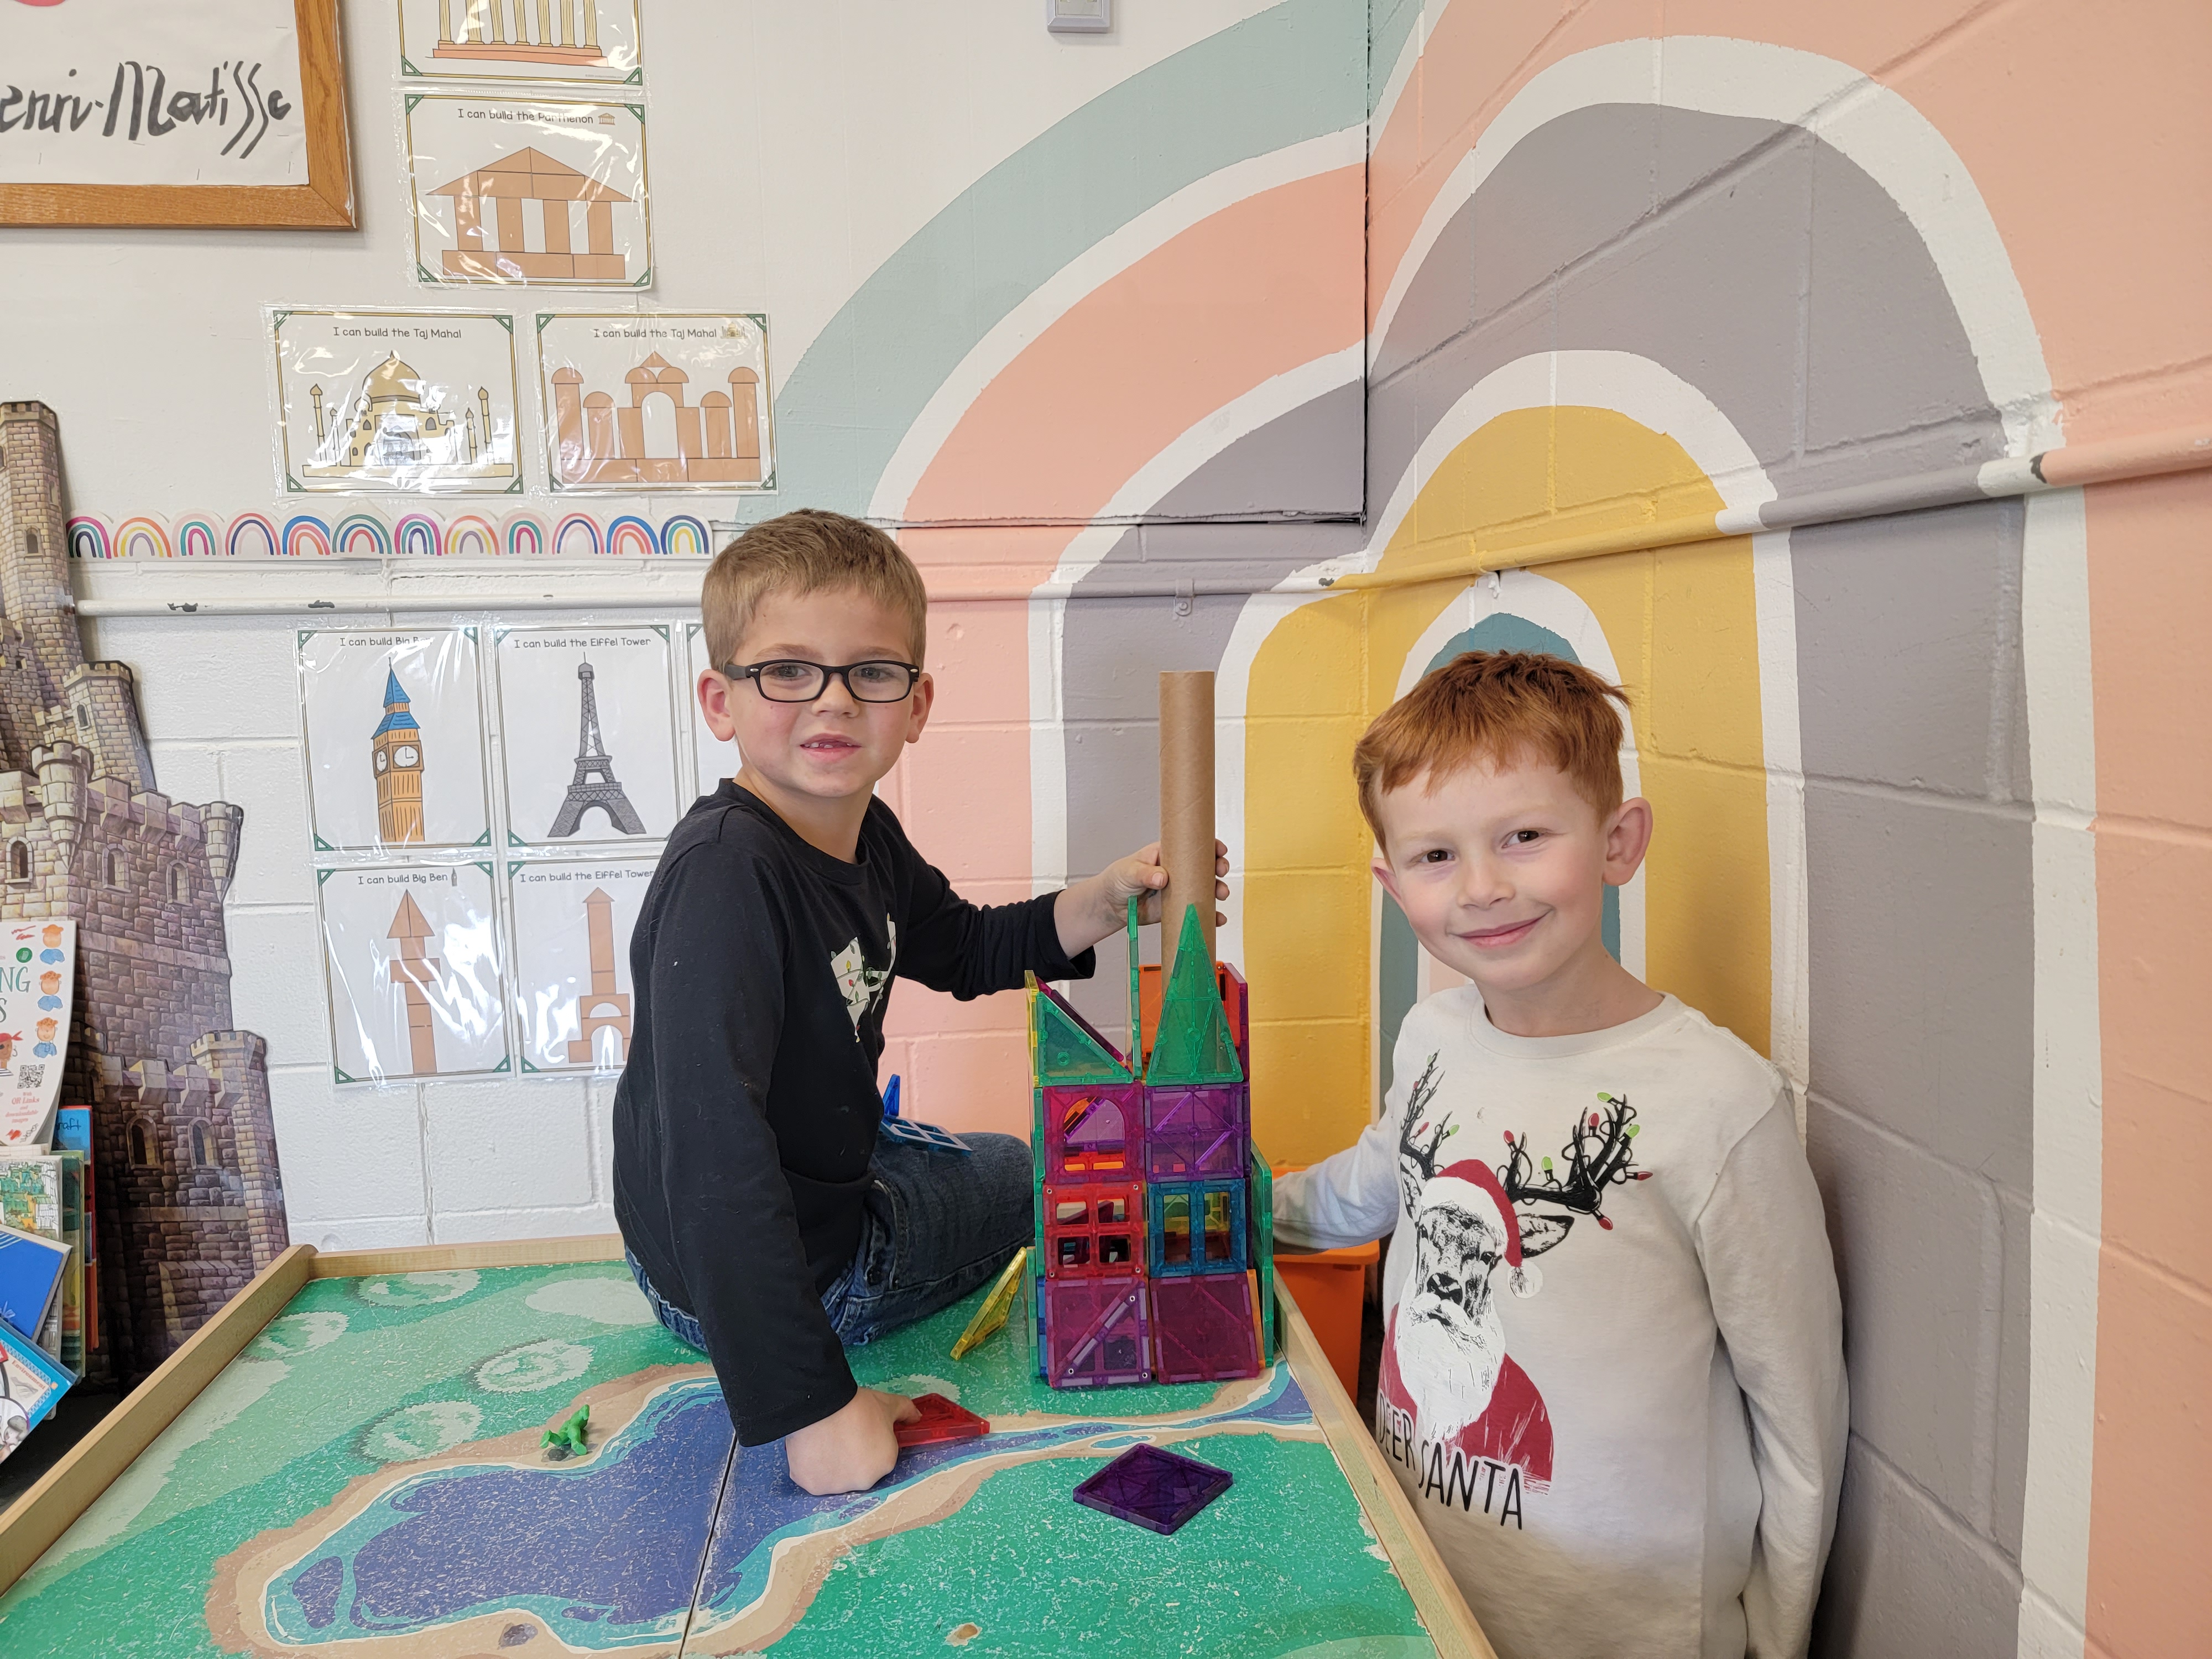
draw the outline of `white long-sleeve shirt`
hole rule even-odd
[[[1797,1137],[1788,1087],[1767,1061],[1671,996],[1643,1018],[1602,1031],[1533,1040],[1498,1032],[1470,985],[1431,997],[1406,1018],[1382,1117],[1350,1148],[1276,1186],[1276,1236],[1291,1245],[1338,1248],[1392,1235],[1382,1286],[1388,1322],[1376,1437],[1501,1659],[1792,1659],[1803,1655],[1835,1516],[1847,1429],[1838,1293],[1818,1193]]]

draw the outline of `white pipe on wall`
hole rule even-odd
[[[1159,599],[1190,602],[1200,597],[1249,597],[1264,592],[1311,592],[1394,587],[1625,552],[1730,539],[1763,531],[1846,522],[2212,467],[2212,432],[2176,429],[1771,501],[1750,513],[1730,513],[1487,550],[1401,569],[1300,576],[1270,585],[1195,579],[1083,582],[1067,599]],[[706,558],[624,561],[659,592],[592,586],[589,591],[502,593],[497,586],[545,574],[546,566],[518,560],[426,560],[399,557],[380,561],[382,580],[400,577],[410,590],[308,593],[291,597],[80,598],[76,611],[83,617],[313,616],[687,608],[696,605]],[[935,604],[1027,602],[1036,585],[933,587],[929,598]],[[562,569],[562,582],[611,575],[605,563],[579,562]],[[299,571],[298,564],[262,561],[256,567]],[[245,568],[233,564],[224,573],[235,578]]]

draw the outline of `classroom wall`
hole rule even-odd
[[[1222,949],[1252,980],[1258,1135],[1276,1159],[1317,1158],[1367,1121],[1404,1008],[1449,979],[1373,889],[1345,768],[1363,724],[1435,661],[1471,644],[1564,650],[1629,687],[1634,783],[1657,807],[1659,838],[1607,925],[1623,960],[1767,1052],[1796,1083],[1844,1287],[1853,1394],[1851,1462],[1816,1651],[1833,1655],[2180,1655],[2212,1624],[2196,1546],[2212,1528],[2212,1448],[2200,1408],[2212,1343],[2212,1241],[2182,1180],[2207,1123],[2202,957],[2212,769],[2186,714],[2203,696],[2205,473],[2155,476],[2161,434],[2212,432],[2212,323],[2197,291],[2212,239],[2203,8],[2144,0],[2122,26],[2080,0],[1856,7],[1391,0],[1165,5],[1128,0],[1105,41],[1047,38],[1027,3],[960,0],[918,18],[867,5],[665,4],[647,22],[685,44],[652,68],[659,305],[769,312],[782,490],[732,518],[820,503],[892,521],[932,580],[939,715],[884,792],[965,892],[987,899],[1048,890],[1153,833],[1155,671],[1212,667],[1219,676],[1222,823],[1238,863]],[[104,621],[91,644],[137,668],[162,789],[245,804],[248,839],[230,910],[238,1020],[266,1033],[295,1237],[357,1245],[605,1228],[607,1088],[563,1079],[334,1090],[320,1002],[287,621]],[[363,229],[348,236],[17,233],[8,287],[55,325],[10,357],[8,392],[59,410],[75,512],[98,517],[270,510],[259,304],[409,301],[392,204],[388,19],[347,11]],[[902,988],[887,1060],[921,1116],[1019,1132],[1027,1073],[1017,999],[962,1005]],[[413,585],[475,605],[547,586],[551,560],[526,574],[324,565],[252,573],[259,592]],[[240,574],[126,560],[79,567],[82,592],[184,593]],[[611,560],[569,582],[580,595],[696,578]],[[187,445],[135,411],[179,396],[200,412]],[[1118,944],[1078,1002],[1113,1030]],[[2033,455],[2087,486],[2005,493]],[[1311,579],[1358,571],[1400,585],[1328,592]],[[1525,570],[1425,576],[1471,554]],[[2137,463],[2067,472],[2130,445]]]

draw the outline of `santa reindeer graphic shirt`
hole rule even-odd
[[[1379,1444],[1501,1659],[1786,1659],[1803,1654],[1835,1515],[1847,1428],[1838,1294],[1819,1197],[1798,1138],[1788,1086],[1765,1060],[1671,996],[1642,1018],[1601,1031],[1547,1038],[1516,1038],[1491,1025],[1474,987],[1463,985],[1419,1004],[1402,1026],[1383,1115],[1353,1146],[1276,1186],[1275,1237],[1294,1247],[1336,1248],[1390,1236],[1383,1282],[1386,1332],[1373,1427]]]

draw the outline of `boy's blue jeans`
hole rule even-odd
[[[860,1237],[853,1261],[821,1298],[841,1340],[855,1346],[941,1310],[997,1276],[1018,1249],[1031,1242],[1033,1220],[1033,1162],[1028,1142],[1000,1133],[963,1133],[972,1152],[965,1156],[901,1141],[881,1140],[871,1162]],[[693,1314],[666,1301],[648,1281],[635,1256],[625,1252],[629,1268],[663,1327],[690,1346],[704,1351],[704,1336]]]

